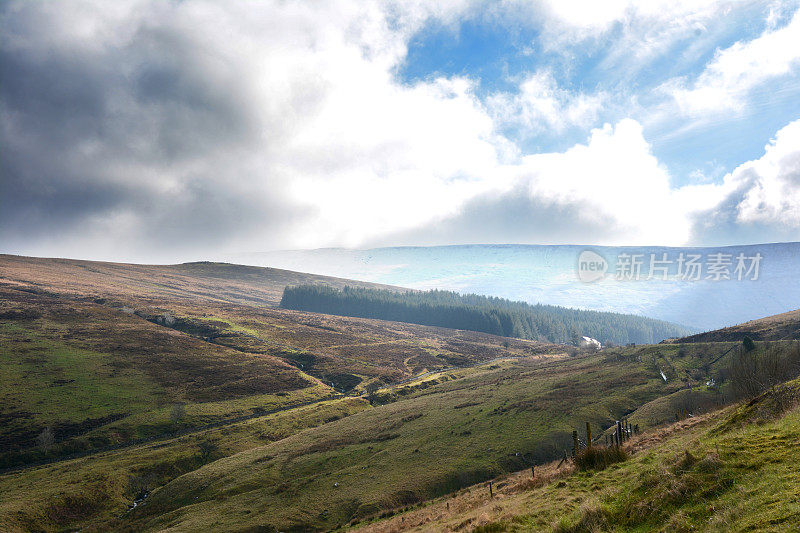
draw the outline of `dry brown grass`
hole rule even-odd
[[[573,473],[575,468],[570,461],[558,466],[561,461],[553,462],[535,467],[535,477],[532,478],[530,469],[511,474],[492,480],[493,498],[489,497],[488,483],[484,482],[432,501],[423,506],[404,510],[398,510],[399,514],[388,519],[357,527],[356,531],[367,533],[398,533],[404,531],[470,531],[510,518],[518,513],[518,507],[504,505],[510,496],[526,492],[551,483]]]
[[[658,444],[666,440],[674,434],[696,426],[702,424],[714,416],[715,412],[710,412],[704,414],[687,418],[678,422],[650,430],[634,437],[625,444],[627,450],[634,454]]]
[[[391,288],[383,285],[301,273],[279,269],[204,262],[173,265],[145,265],[62,259],[26,257],[0,254],[0,279],[9,284],[35,289],[45,288],[49,291],[83,297],[107,296],[164,299],[200,300],[251,305],[278,305],[285,285],[321,282],[335,286],[354,285],[368,287]]]
[[[499,337],[486,334],[374,320],[330,316],[274,308],[285,285],[320,281],[335,286],[378,286],[372,284],[274,269],[214,263],[196,263],[177,265],[140,265],[0,255],[0,306],[7,319],[23,319],[26,312],[42,312],[32,307],[58,306],[61,315],[73,308],[66,337],[79,341],[88,338],[98,339],[95,347],[84,343],[90,349],[108,348],[97,326],[105,323],[110,343],[133,356],[139,334],[120,324],[127,318],[120,310],[135,310],[143,316],[154,318],[166,312],[194,323],[212,323],[219,334],[212,341],[248,354],[271,355],[290,362],[312,376],[345,388],[366,379],[379,378],[386,383],[396,382],[418,373],[455,366],[467,366],[505,355],[520,357],[532,354],[551,354],[559,351],[554,345]],[[268,385],[257,381],[266,379],[265,373],[249,372],[250,378],[235,377],[215,369],[214,373],[233,394],[253,394]],[[183,384],[188,380],[171,358],[164,361],[173,367],[175,380]],[[104,314],[101,321],[83,320],[93,313]],[[310,357],[298,359],[292,351],[310,352]],[[26,300],[15,307],[11,301],[15,298]],[[161,380],[170,373],[158,371]],[[149,353],[161,350],[155,346]]]

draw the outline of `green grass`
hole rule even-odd
[[[375,407],[304,431],[284,433],[282,440],[250,441],[209,465],[198,459],[198,443],[175,447],[168,460],[142,456],[140,465],[166,464],[148,503],[127,516],[123,524],[133,529],[158,529],[174,523],[192,529],[208,522],[220,528],[271,525],[277,527],[336,527],[352,520],[434,497],[485,479],[558,456],[571,445],[570,432],[588,420],[599,430],[650,401],[678,392],[684,385],[679,376],[688,376],[726,347],[717,345],[636,347],[571,358],[543,356],[541,346],[517,340],[502,345],[502,339],[436,330],[423,338],[417,326],[374,323],[267,310],[251,312],[238,308],[205,306],[203,313],[186,304],[174,304],[175,316],[188,316],[233,330],[249,329],[267,340],[247,345],[247,350],[290,342],[282,353],[289,358],[309,353],[320,355],[324,372],[363,371],[364,383],[385,374],[384,360],[394,364],[400,374],[446,366],[448,356],[470,363],[503,355],[513,358],[478,367],[452,370],[380,392]],[[148,437],[325,396],[331,388],[309,382],[302,388],[276,381],[279,392],[259,393],[258,386],[231,388],[231,383],[247,383],[250,375],[271,379],[272,358],[233,351],[101,306],[68,304],[69,310],[50,302],[41,318],[21,325],[28,329],[7,333],[17,342],[41,347],[51,381],[66,371],[82,375],[88,386],[140,393],[141,403],[120,400],[126,417],[94,427],[54,447],[50,456]],[[125,499],[115,467],[99,457],[97,463],[75,463],[95,473],[74,481],[76,493],[104,495],[114,503]],[[36,395],[25,392],[43,384],[46,379],[30,370],[11,377],[13,387],[35,401]],[[75,397],[73,410],[61,409],[59,415],[84,421],[82,406],[104,407],[103,395]],[[81,517],[103,515],[102,497],[88,496]],[[202,432],[218,446],[229,438],[227,427]],[[186,404],[181,420],[172,420],[171,407],[175,401]],[[18,365],[25,348],[15,345],[10,356]],[[129,372],[137,372],[141,382],[125,382]],[[287,380],[303,374],[287,366]],[[662,366],[671,378],[666,384],[658,373]],[[60,521],[72,524],[78,519],[65,514]],[[46,393],[49,398],[59,398],[58,388]],[[419,351],[403,351],[415,345]]]
[[[212,402],[184,404],[181,419],[173,419],[173,405],[167,406],[141,412],[104,425],[100,428],[85,434],[86,439],[98,442],[102,440],[109,446],[130,440],[155,437],[177,431],[199,427],[241,417],[251,416],[286,408],[294,405],[321,400],[330,396],[330,389],[319,385],[277,395],[273,394],[251,396],[240,399]]]
[[[0,291],[0,307],[26,310],[26,318],[0,321],[0,468],[123,443],[131,440],[208,424],[219,420],[268,411],[329,396],[333,391],[290,365],[269,356],[245,354],[195,339],[103,305]],[[56,442],[45,449],[37,446],[37,438],[46,428],[52,429]],[[178,420],[171,417],[172,406],[177,403],[185,404],[184,415]]]
[[[619,348],[568,358],[561,347],[467,332],[255,307],[242,302],[262,302],[277,290],[268,286],[251,300],[251,290],[274,273],[200,264],[188,269],[123,267],[93,264],[92,270],[66,261],[78,270],[48,285],[47,279],[61,266],[51,265],[21,291],[0,286],[0,400],[0,443],[18,459],[33,460],[160,435],[159,441],[0,475],[0,524],[15,530],[209,530],[334,528],[420,503],[422,510],[438,505],[430,500],[479,482],[558,457],[571,446],[571,432],[589,421],[597,434],[625,415],[645,428],[671,419],[675,408],[687,404],[688,385],[710,406],[722,396],[712,389],[697,389],[726,364],[725,358],[712,364],[732,343],[672,344]],[[797,456],[788,444],[798,441],[796,412],[777,420],[775,414],[786,401],[760,401],[671,437],[658,446],[596,472],[579,473],[525,492],[482,510],[491,520],[457,517],[460,530],[481,527],[483,531],[604,528],[630,530],[722,529],[731,524],[785,526],[796,510]],[[315,377],[361,391],[367,383],[384,383],[372,406],[360,398],[342,399],[204,430],[202,425],[324,398],[333,390]],[[198,322],[195,337],[124,312],[123,305],[151,318],[166,312]],[[56,443],[47,453],[29,446],[46,425],[56,426]],[[145,293],[134,293],[116,275],[121,267],[129,278],[154,276],[138,283]],[[127,514],[128,505],[143,489],[151,492],[144,504]],[[400,386],[392,384],[424,371],[435,373]],[[218,329],[219,338],[203,339],[207,325]],[[162,436],[179,429],[195,431],[176,439]],[[186,405],[179,419],[173,415],[176,402]],[[204,276],[195,280],[185,272],[197,269]],[[28,274],[21,266],[6,279]]]
[[[401,396],[398,400],[266,446],[249,450],[186,474],[154,492],[150,502],[132,515],[132,528],[149,530],[172,526],[190,529],[207,522],[220,529],[262,525],[277,527],[335,527],[356,519],[444,494],[502,473],[525,468],[529,459],[539,462],[558,456],[571,445],[571,431],[587,420],[602,428],[651,399],[674,392],[679,383],[667,384],[634,356],[607,358],[599,355],[545,362],[522,361],[453,372],[454,379]]]
[[[285,359],[310,374],[347,392],[361,392],[368,381],[378,379],[388,385],[426,371],[435,371],[456,366],[467,366],[500,357],[515,357],[563,352],[564,348],[537,342],[508,339],[473,332],[457,331],[407,324],[372,321],[283,310],[238,308],[234,306],[194,308],[175,304],[172,315],[218,328],[215,343],[249,352],[270,354]]]
[[[695,530],[724,531],[783,531],[800,521],[800,493],[797,488],[800,476],[800,410],[794,409],[788,416],[760,424],[748,424],[719,435],[714,435],[714,422],[694,430],[677,434],[666,442],[645,452],[606,475],[574,475],[560,492],[586,494],[591,484],[602,486],[602,495],[598,504],[588,509],[579,509],[572,517],[573,524],[578,524],[590,514],[607,529],[683,531]],[[534,529],[543,524],[539,518],[532,515],[520,521]]]
[[[37,422],[45,424],[67,419],[92,418],[144,409],[155,405],[154,401],[163,391],[142,372],[134,368],[117,370],[109,364],[110,360],[107,355],[90,350],[77,349],[56,340],[41,337],[37,332],[12,324],[0,324],[0,402],[7,408],[13,404],[17,410],[36,413]],[[29,384],[24,394],[19,394],[19,386],[23,383]]]
[[[0,530],[20,531],[88,528],[106,530],[126,513],[139,490],[151,490],[186,472],[192,471],[211,461],[287,437],[299,431],[354,414],[369,407],[364,400],[352,398],[324,402],[290,411],[269,415],[155,444],[145,445],[40,467],[0,476]],[[120,528],[125,524],[124,518],[114,528]]]
[[[612,464],[602,471],[577,471],[556,475],[554,480],[535,483],[526,476],[494,481],[497,487],[514,487],[490,501],[484,486],[476,486],[451,497],[434,501],[425,507],[407,510],[398,517],[359,524],[366,531],[390,531],[402,520],[407,527],[419,526],[420,531],[460,530],[468,524],[496,531],[545,531],[568,532],[593,531],[771,531],[793,531],[800,522],[800,446],[800,380],[796,380],[747,403],[727,408],[644,435],[633,443],[633,455],[625,461]]]
[[[169,310],[175,316],[181,316],[218,329],[223,337],[210,343],[147,321],[130,313],[136,303],[128,301],[127,312],[105,298],[81,299],[1,288],[0,308],[15,311],[0,321],[0,395],[0,466],[12,466],[110,446],[269,410],[329,396],[334,392],[329,384],[359,392],[368,381],[390,383],[419,372],[459,364],[471,364],[503,354],[519,356],[549,349],[537,343],[514,341],[503,347],[502,338],[404,325],[392,325],[233,305],[218,305],[186,300],[163,300],[157,308],[146,302],[141,315],[154,317]],[[55,444],[44,450],[36,446],[36,437],[48,427],[54,431]],[[172,414],[173,404],[185,404],[183,417],[174,421]]]

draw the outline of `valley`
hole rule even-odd
[[[473,530],[495,522],[497,530],[549,528],[556,521],[583,521],[584,481],[570,464],[541,485],[524,481],[525,471],[556,472],[550,462],[572,452],[572,432],[589,422],[601,439],[625,416],[644,430],[643,440],[675,421],[676,412],[721,421],[724,414],[710,414],[736,400],[724,382],[744,336],[752,335],[757,350],[795,350],[796,315],[754,322],[722,337],[688,338],[657,344],[582,350],[572,346],[398,322],[338,316],[276,308],[283,286],[306,283],[355,286],[356,282],[236,265],[192,264],[164,267],[5,257],[0,258],[0,381],[2,388],[0,450],[0,524],[9,531],[78,529],[128,531],[321,531],[362,526],[387,531],[427,525],[430,530]],[[559,514],[531,515],[529,489],[569,501]],[[515,504],[500,511],[473,495],[487,480],[496,480],[500,496]],[[641,468],[628,461],[589,480],[613,501],[615,469]],[[453,497],[454,509],[433,510]],[[610,525],[621,516],[609,512],[602,518]],[[554,487],[564,475],[570,490]],[[511,485],[525,488],[508,494]]]

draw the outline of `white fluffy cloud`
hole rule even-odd
[[[541,202],[562,207],[573,206],[585,222],[596,226],[593,230],[608,228],[604,242],[610,244],[660,244],[671,245],[684,244],[690,236],[692,216],[705,204],[697,199],[708,194],[709,187],[673,188],[667,171],[652,153],[650,145],[644,138],[641,125],[634,120],[625,119],[613,126],[608,124],[592,131],[587,143],[577,145],[561,153],[538,154],[526,156],[514,171],[524,183],[529,196]]]
[[[761,224],[778,225],[795,229],[800,228],[800,119],[781,129],[765,148],[765,154],[760,158],[737,167],[732,173],[725,177],[725,187],[740,195],[740,199],[736,205],[736,220],[744,224]]]
[[[777,29],[771,28],[757,38],[746,42],[739,41],[727,48],[718,51],[699,77],[690,82],[684,79],[670,81],[664,87],[674,98],[684,114],[694,115],[712,113],[729,110],[740,110],[744,107],[748,93],[768,80],[797,71],[800,66],[800,10],[798,10],[786,25]]]
[[[566,151],[528,155],[511,164],[499,165],[495,171],[494,188],[469,198],[454,214],[443,214],[434,223],[417,230],[391,235],[389,241],[376,241],[369,244],[432,244],[481,242],[492,243],[510,242],[548,244],[593,242],[609,245],[685,245],[695,234],[698,219],[712,207],[720,205],[734,187],[729,184],[705,184],[675,187],[667,170],[652,153],[651,147],[644,137],[641,124],[631,119],[625,119],[614,125],[608,124],[592,130],[586,143],[577,144]]]
[[[489,98],[488,105],[495,117],[503,124],[515,125],[524,128],[527,134],[536,134],[546,130],[555,133],[560,133],[572,126],[587,128],[596,121],[606,96],[604,93],[592,94],[574,93],[559,87],[551,72],[545,70],[533,73],[521,81],[518,93],[499,93]]]

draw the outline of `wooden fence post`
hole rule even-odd
[[[531,468],[531,472],[532,478],[535,478],[535,466],[532,465]]]
[[[621,443],[622,439],[622,422],[618,420],[617,423],[617,445],[618,447]]]
[[[592,438],[591,431],[590,422],[586,421],[586,431],[587,439],[586,443],[587,445],[587,449],[591,449],[592,445]]]

